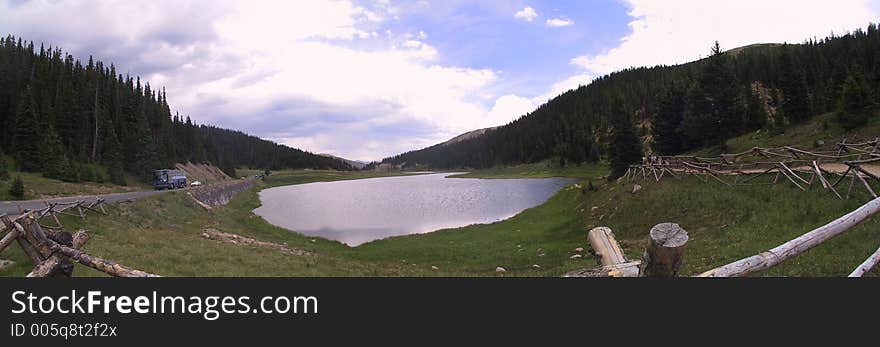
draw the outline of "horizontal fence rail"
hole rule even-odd
[[[850,229],[880,212],[880,199],[875,199],[870,202],[847,214],[827,224],[815,229],[765,252],[704,272],[698,277],[738,277],[743,276],[772,267],[817,246],[826,241]],[[862,274],[871,270],[867,268]],[[868,265],[870,259],[864,265]],[[876,265],[874,260],[872,267]]]

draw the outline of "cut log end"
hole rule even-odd
[[[687,232],[677,224],[671,223],[663,223],[655,226],[650,230],[650,235],[640,270],[640,275],[644,277],[673,277],[677,276],[682,263],[683,255],[689,238]]]
[[[688,233],[677,224],[673,223],[662,223],[654,226],[650,231],[651,240],[658,245],[667,248],[675,248],[683,246],[688,242],[689,238]]]

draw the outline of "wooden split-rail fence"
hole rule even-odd
[[[58,216],[62,215],[85,219],[88,212],[106,215],[105,201],[99,197],[91,202],[81,200],[72,202],[45,202],[45,207],[37,210],[19,211],[18,216],[0,215],[0,253],[15,241],[35,265],[27,277],[71,277],[74,261],[116,277],[159,277],[156,275],[128,267],[103,258],[92,256],[81,249],[90,237],[83,229],[73,234],[65,231]],[[187,193],[200,205],[207,209],[226,204],[235,194],[251,188],[254,184],[254,179],[232,181],[191,189]]]
[[[697,277],[741,277],[768,269],[807,251],[869,219],[880,212],[880,199],[869,182],[879,182],[880,177],[863,166],[880,164],[880,137],[872,141],[856,143],[839,142],[835,151],[808,151],[789,146],[772,148],[754,148],[750,151],[711,158],[691,156],[666,156],[646,158],[642,164],[631,166],[622,179],[634,180],[639,178],[659,181],[664,177],[678,177],[685,175],[697,175],[707,182],[714,180],[730,186],[754,184],[755,178],[774,173],[773,185],[784,178],[802,190],[816,182],[839,198],[845,198],[836,187],[849,176],[850,184],[845,196],[849,199],[857,180],[874,199],[850,213],[771,249],[701,273]],[[664,223],[651,228],[642,260],[629,260],[617,242],[611,229],[604,227],[593,228],[586,237],[601,262],[599,267],[574,271],[565,275],[572,277],[675,277],[679,274],[688,238],[687,232],[678,224]],[[880,247],[850,273],[848,277],[861,277],[880,264]],[[846,169],[833,171],[828,164],[844,164]]]
[[[73,234],[65,232],[57,215],[68,215],[85,219],[88,212],[106,214],[103,199],[97,199],[93,202],[78,201],[66,203],[58,202],[46,202],[45,208],[35,210],[23,211],[18,216],[0,215],[0,236],[0,253],[15,241],[33,263],[34,267],[27,277],[71,277],[73,269],[73,261],[116,277],[157,277],[156,275],[130,268],[112,261],[90,255],[81,249],[89,239],[89,235],[82,229]],[[45,225],[43,220],[50,218],[54,221],[56,225]]]
[[[644,158],[641,164],[631,165],[622,178],[631,181],[642,179],[659,181],[666,177],[680,178],[684,175],[698,176],[705,182],[715,181],[730,186],[775,184],[783,180],[791,183],[801,190],[805,190],[817,183],[840,199],[846,199],[852,195],[854,187],[859,186],[863,188],[874,198],[878,197],[877,192],[870,182],[880,182],[880,151],[880,138],[858,143],[848,143],[844,140],[837,144],[835,150],[815,151],[805,150],[790,146],[768,148],[756,147],[742,153],[722,154],[717,157],[681,156],[651,156]],[[841,184],[850,177],[848,188],[844,196]],[[772,182],[759,182],[759,178],[774,175]]]

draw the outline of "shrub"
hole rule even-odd
[[[81,165],[80,167],[79,174],[79,178],[83,181],[92,182],[96,181],[96,174],[94,168],[90,165]]]
[[[4,158],[0,155],[0,181],[5,181],[10,179],[9,173],[6,167],[6,163]]]
[[[13,182],[9,190],[10,195],[14,198],[19,200],[23,199],[25,194],[25,190],[23,182],[20,176],[17,176]]]
[[[867,124],[871,116],[871,110],[874,105],[871,95],[872,93],[870,87],[861,74],[855,73],[849,75],[843,86],[841,101],[840,110],[837,114],[837,122],[846,130],[852,130]]]
[[[597,191],[597,189],[594,185],[592,181],[587,182],[589,183],[582,189],[583,194],[584,193]]]

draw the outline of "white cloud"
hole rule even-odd
[[[514,14],[514,18],[522,20],[529,22],[533,21],[537,16],[538,18],[538,14],[534,8],[528,6]]]
[[[506,95],[497,99],[488,116],[485,127],[501,125],[506,124],[534,110],[536,105],[529,99],[515,95]]]
[[[574,24],[574,21],[569,19],[559,18],[554,18],[546,20],[545,25],[549,27],[564,27],[569,26]]]
[[[590,83],[593,79],[595,77],[587,73],[583,73],[574,75],[553,84],[549,91],[537,97],[533,98],[532,102],[537,105],[545,103],[549,100],[559,95],[568,91]]]
[[[839,33],[865,26],[871,21],[875,21],[879,18],[867,0],[838,0],[832,6],[825,1],[785,0],[768,1],[764,0],[717,1],[685,0],[655,1],[651,0],[627,0],[630,6],[629,15],[634,18],[629,24],[631,31],[617,46],[601,54],[576,57],[572,62],[595,74],[605,74],[628,67],[683,63],[708,55],[711,44],[718,39],[723,48],[734,48],[755,43],[799,43],[811,37],[824,37],[832,32]]]
[[[505,98],[496,111],[484,107],[488,87],[499,79],[496,71],[438,64],[439,51],[427,42],[426,32],[394,33],[377,23],[395,19],[401,12],[387,0],[359,4],[348,0],[304,0],[255,4],[243,1],[210,1],[210,7],[199,1],[99,2],[64,1],[0,2],[0,30],[62,47],[82,59],[91,54],[143,78],[155,87],[166,86],[172,107],[200,122],[239,129],[318,153],[326,152],[367,161],[440,142],[466,131],[507,122],[512,116],[500,110],[511,107]],[[352,44],[360,40],[371,40],[367,46]]]
[[[837,0],[832,7],[821,1],[765,1],[711,2],[691,0],[630,0],[631,31],[616,46],[598,54],[583,55],[570,60],[576,70],[550,87],[547,93],[531,98],[520,97],[506,88],[510,81],[491,68],[469,68],[444,63],[443,54],[419,28],[391,30],[388,24],[407,13],[392,1],[314,0],[252,2],[238,1],[155,0],[143,2],[102,0],[37,0],[33,1],[0,1],[0,32],[11,33],[71,51],[77,57],[86,59],[92,54],[106,62],[115,62],[119,72],[140,75],[155,87],[167,86],[171,106],[199,122],[234,128],[317,152],[326,152],[358,159],[374,159],[436,143],[470,130],[507,123],[562,92],[588,83],[596,76],[627,67],[685,62],[707,54],[711,43],[718,39],[725,48],[760,42],[800,41],[806,38],[863,26],[878,16],[863,0]],[[540,16],[534,8],[527,6],[513,16],[518,20],[533,21]],[[509,19],[509,8],[501,16]]]

